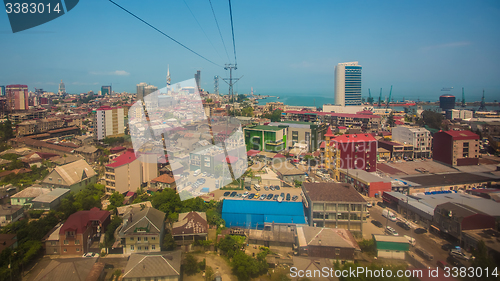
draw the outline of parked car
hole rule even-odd
[[[372,207],[372,203],[371,202],[367,202],[367,207],[370,208]]]
[[[422,248],[418,247],[416,247],[415,250],[416,253],[422,257],[428,260],[428,261],[432,261],[434,257],[434,256]]]
[[[260,189],[260,185],[256,184],[255,183],[254,187],[256,191],[260,191],[261,187]]]
[[[235,197],[237,193],[236,191],[235,191],[231,193],[230,196],[231,197]]]
[[[418,228],[413,231],[417,234],[422,234],[427,233],[427,230],[423,228]]]
[[[462,260],[468,261],[471,257],[465,253],[464,254],[463,250],[453,249],[451,251],[450,249],[449,255]]]
[[[273,198],[273,200],[277,200],[279,196],[278,194],[275,194]]]
[[[245,192],[242,194],[242,198],[244,198],[248,197],[249,193],[250,192]]]
[[[452,244],[448,243],[444,244],[441,247],[441,249],[446,251],[448,252],[453,249],[455,249],[456,246]]]
[[[389,226],[386,227],[386,232],[389,234],[394,236],[398,236],[399,235],[395,229]]]
[[[253,199],[255,195],[256,194],[252,193],[248,196],[248,199]]]
[[[437,266],[443,269],[446,267],[451,267],[444,261],[438,261],[437,264]]]
[[[281,193],[280,195],[284,200],[285,196],[285,193]]]
[[[264,186],[264,188],[267,192],[269,189],[269,187],[268,186]]]
[[[273,191],[275,191],[275,187],[274,186],[270,186],[270,190]]]
[[[249,191],[251,191],[251,187],[249,186],[245,186],[245,189]]]
[[[299,196],[295,195],[292,197],[292,201],[295,201],[299,198],[297,197]]]
[[[459,267],[457,268],[465,267],[465,265],[460,261],[456,258],[452,256],[447,256],[449,257],[445,260],[453,267]]]
[[[289,201],[291,200],[291,196],[290,193],[287,193],[286,196],[286,200]]]
[[[266,199],[269,200],[273,198],[273,194],[268,194]]]
[[[371,223],[380,228],[384,227],[382,226],[384,225],[380,222],[376,220],[372,220]]]
[[[411,246],[415,246],[416,245],[416,241],[415,238],[405,235],[404,236],[408,241]]]
[[[227,197],[228,196],[229,196],[231,192],[227,191],[228,192],[224,192],[223,196]]]
[[[260,196],[260,200],[264,200],[267,196],[266,194],[263,194]]]
[[[281,190],[280,189],[279,185],[275,185],[275,189],[277,190]]]
[[[82,257],[86,258],[90,258],[99,257],[99,254],[98,253],[88,252],[89,253],[85,253]]]
[[[409,225],[403,222],[397,222],[396,224],[400,227],[406,230],[410,230],[411,228]]]

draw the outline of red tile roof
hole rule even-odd
[[[169,175],[165,174],[164,174],[151,180],[151,182],[160,182],[164,183],[171,184],[175,182],[175,179]]]
[[[135,153],[132,151],[128,150],[113,160],[116,161],[105,166],[109,167],[113,167],[114,168],[119,167],[123,165],[128,164],[132,162],[137,159],[136,158]]]
[[[335,135],[333,134],[330,126],[329,125],[326,133],[324,136],[327,137],[334,137]]]
[[[257,150],[250,150],[247,152],[247,156],[251,156],[251,157],[256,155],[261,152]]]
[[[97,221],[104,222],[110,215],[110,211],[104,211],[95,207],[90,210],[82,211],[77,212],[69,216],[69,217],[63,225],[60,230],[59,234],[64,234],[68,231],[73,231],[77,234],[83,233],[87,228],[88,225],[93,221]]]
[[[343,143],[348,142],[368,141],[376,141],[376,139],[370,134],[346,134],[339,136],[332,140]]]
[[[278,153],[272,158],[287,158],[285,156],[279,153]]]

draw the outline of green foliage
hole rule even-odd
[[[199,272],[199,266],[196,258],[191,254],[187,254],[185,257],[184,262],[184,272],[188,275],[193,275]]]
[[[277,122],[281,121],[281,115],[283,111],[281,109],[277,109],[272,112],[273,113],[264,114],[263,117],[271,119],[272,122]]]
[[[110,197],[109,201],[110,203],[107,208],[107,210],[114,210],[118,207],[123,206],[123,202],[125,197],[124,195],[120,193],[115,191]]]
[[[111,146],[125,142],[124,141],[124,137],[107,137],[103,139],[102,142]]]
[[[295,180],[294,181],[295,187],[301,187],[302,183],[301,181]]]
[[[14,133],[12,128],[12,124],[10,120],[8,120],[0,124],[0,139],[3,143],[4,142],[14,137]]]
[[[206,266],[205,271],[205,281],[213,281],[215,277],[215,275],[214,271],[211,266]]]
[[[417,122],[418,125],[422,126],[426,125],[431,128],[438,129],[438,130],[442,128],[442,125],[443,117],[440,113],[429,110],[426,110],[421,113],[422,118],[420,118]]]
[[[28,213],[30,218],[37,219],[35,218],[40,218],[41,216],[44,212],[43,210],[29,210]]]
[[[241,110],[241,115],[247,117],[252,117],[253,115],[253,111],[254,111],[253,107],[249,106],[245,107]]]
[[[366,240],[368,239],[363,239],[362,241],[358,243],[362,251],[373,256],[376,256],[376,248],[374,240],[372,239]]]
[[[477,248],[472,251],[472,253],[475,258],[472,260],[471,265],[474,268],[482,268],[483,273],[486,272],[486,268],[489,268],[489,271],[492,272],[492,269],[496,267],[499,263],[496,263],[494,259],[490,258],[488,254],[488,250],[483,240],[478,242]],[[499,276],[492,276],[486,277],[486,273],[480,278],[474,278],[477,280],[489,280],[493,281],[496,280],[500,280]]]
[[[120,217],[116,216],[114,216],[107,228],[105,234],[105,241],[104,243],[106,248],[110,248],[113,244],[115,241],[114,233],[117,228],[121,225],[123,221]]]
[[[0,157],[1,158],[6,159],[4,160],[9,160],[13,161],[18,159],[20,156],[14,153],[7,153],[1,156]]]
[[[251,257],[239,250],[234,253],[231,263],[233,273],[238,277],[238,280],[249,280],[267,272],[268,268],[268,265],[265,259],[265,255],[261,256],[261,258],[256,259]]]
[[[31,172],[23,173],[16,174],[12,173],[4,177],[0,181],[0,185],[12,184],[21,187],[26,187],[32,185],[36,181],[42,179],[48,175],[48,170],[45,166],[41,166],[39,169],[36,165],[34,169],[33,166]],[[23,163],[19,160],[15,160],[11,165],[16,161]]]
[[[390,127],[394,127],[395,123],[394,116],[393,112],[391,111],[387,119],[387,123]]]
[[[237,252],[244,246],[245,242],[245,237],[241,236],[231,235],[226,235],[224,239],[221,239],[217,245],[218,248],[223,252],[230,258],[232,258],[235,254]]]
[[[213,243],[213,241],[211,240],[197,240],[192,244],[196,246],[201,246],[205,248],[206,248],[210,247]]]
[[[99,184],[95,184],[93,185],[89,185],[76,194],[76,195],[72,192],[62,200],[60,205],[59,210],[64,213],[65,218],[74,213],[81,210],[89,210],[94,207],[100,208],[102,207],[100,199],[104,194],[105,190],[104,186]]]
[[[163,243],[162,247],[163,245],[164,250],[169,251],[173,250],[176,248],[176,244],[174,239],[170,233],[166,233],[164,237]]]

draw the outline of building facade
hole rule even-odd
[[[361,105],[361,77],[362,67],[357,62],[353,62],[339,63],[335,68],[335,104],[345,106],[357,106]]]
[[[107,137],[117,137],[124,136],[125,132],[125,127],[124,120],[125,116],[124,113],[124,109],[120,107],[115,107],[103,106],[98,108],[96,112],[94,126],[94,134],[97,140],[102,140]]]
[[[392,129],[392,140],[404,144],[409,144],[413,146],[413,153],[412,158],[427,158],[431,156],[432,138],[430,132],[424,128],[414,128],[406,126],[398,126],[393,128]]]
[[[334,228],[342,228],[354,232],[363,233],[363,223],[367,212],[365,199],[349,184],[343,183],[310,183],[304,182],[302,186],[302,197],[305,198],[304,205],[310,226]]]
[[[123,253],[125,254],[151,252],[160,252],[163,240],[165,225],[165,213],[162,212],[153,208],[146,208],[142,210],[138,209],[129,213],[128,217],[124,217],[123,226],[118,234],[121,239],[121,243],[123,247]]]
[[[477,165],[479,162],[479,136],[471,131],[462,130],[464,131],[442,131],[438,132],[433,135],[433,159],[435,160],[451,166]]]
[[[17,84],[15,85],[8,85],[6,86],[7,108],[9,111],[22,110],[29,110],[28,87],[27,85],[21,85]]]
[[[307,122],[293,121],[284,121],[280,122],[271,122],[268,126],[274,126],[278,127],[282,126],[286,126],[286,135],[288,136],[286,146],[288,148],[292,148],[296,143],[303,144],[307,144],[307,150],[310,152],[316,151],[319,147],[319,145],[324,138],[327,128],[327,124],[316,124]]]
[[[281,151],[285,148],[287,141],[287,131],[286,126],[281,127],[273,126],[261,125],[256,126],[249,126],[244,128],[245,142],[247,151],[252,149],[262,151],[277,152]]]
[[[327,167],[331,167],[334,163],[338,163],[339,167],[337,168],[346,169],[358,169],[372,172],[376,172],[377,150],[377,141],[371,134],[346,134],[334,138],[330,141],[326,141],[325,154],[326,159],[325,159]],[[329,133],[325,134],[326,138],[334,137],[329,129]],[[337,153],[330,153],[333,149]],[[337,157],[341,158],[338,160],[335,158]]]

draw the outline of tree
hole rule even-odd
[[[421,116],[422,117],[418,119],[417,124],[421,126],[427,125],[427,126],[431,128],[438,129],[438,130],[442,128],[442,124],[443,118],[442,114],[430,110],[426,110],[422,112]]]
[[[394,127],[395,123],[394,116],[393,112],[391,111],[387,119],[387,123],[390,127]]]
[[[164,250],[169,251],[174,250],[176,248],[176,244],[174,239],[170,233],[167,233],[166,235],[165,233],[163,245]]]
[[[205,273],[205,281],[210,281],[214,280],[215,276],[214,271],[211,266],[206,266]]]
[[[107,210],[113,210],[123,205],[123,202],[125,197],[124,195],[120,193],[115,191],[110,197],[109,201],[110,203],[108,207],[107,206]]]
[[[281,109],[277,109],[271,112],[273,113],[270,114],[264,114],[263,117],[271,119],[272,122],[277,122],[281,121],[281,115],[283,111]]]
[[[192,254],[188,254],[185,256],[184,263],[184,270],[187,275],[193,275],[199,272],[199,268],[197,260]]]
[[[477,248],[472,251],[472,253],[475,258],[472,260],[471,265],[474,268],[482,268],[483,273],[487,271],[487,267],[491,273],[492,269],[496,267],[497,265],[493,259],[489,257],[487,248],[484,241],[482,240],[477,243]],[[488,278],[484,273],[480,278],[476,278],[476,280],[499,280],[498,276],[494,276],[490,275]]]
[[[115,216],[107,227],[105,234],[105,241],[104,243],[106,248],[111,248],[115,241],[114,233],[117,228],[121,225],[123,221],[120,217],[116,216]]]

